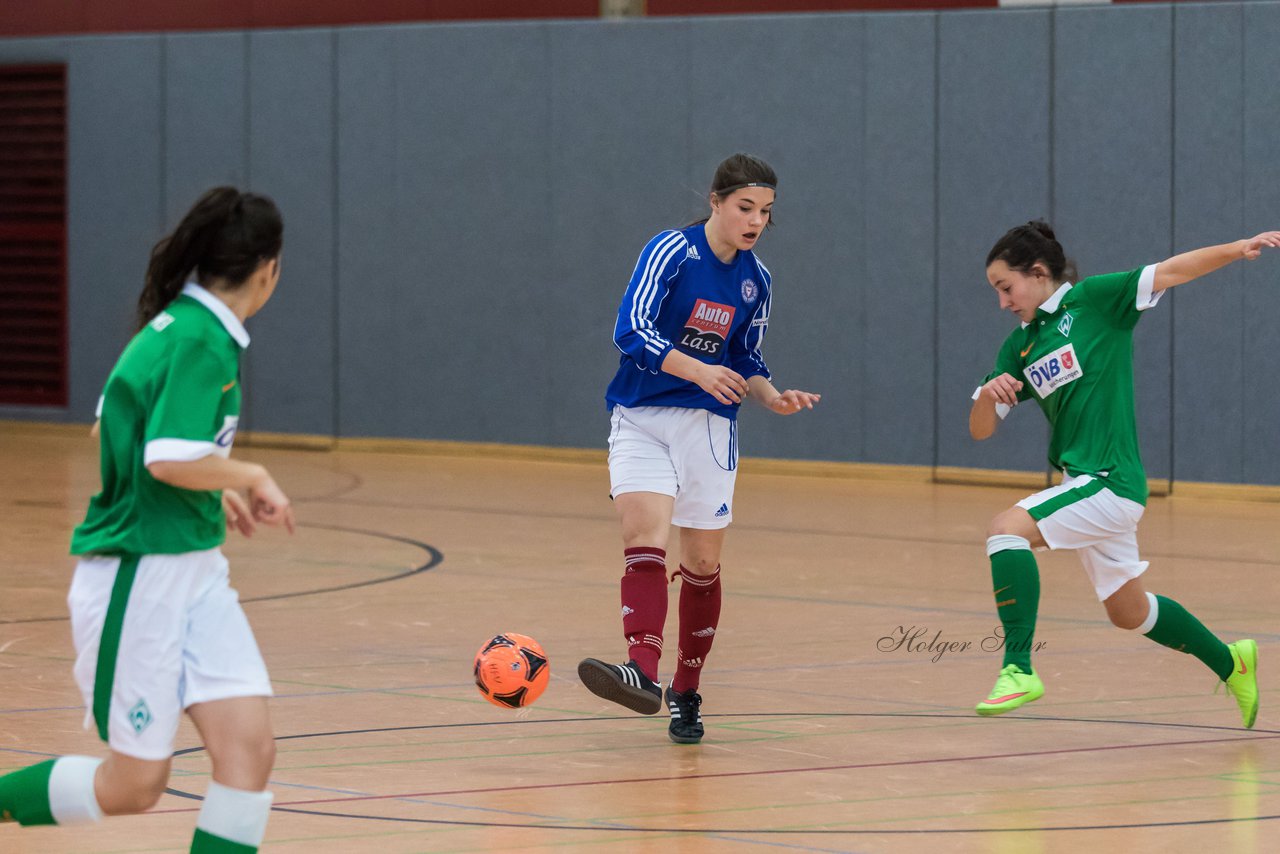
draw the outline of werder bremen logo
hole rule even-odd
[[[153,717],[147,704],[145,699],[140,699],[132,708],[128,713],[129,721],[137,734],[141,734],[153,721]]]
[[[1062,334],[1064,338],[1069,336],[1073,320],[1071,313],[1066,313],[1060,322],[1057,327],[1058,331]]]

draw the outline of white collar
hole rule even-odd
[[[1039,306],[1037,310],[1051,315],[1057,311],[1063,298],[1072,287],[1072,283],[1064,282],[1048,299]],[[1026,322],[1022,322],[1020,327],[1025,328],[1030,324]]]
[[[239,345],[243,349],[249,347],[250,337],[239,319],[223,301],[201,286],[192,282],[188,282],[183,286],[182,295],[188,296],[199,302],[214,314],[224,327],[228,333]]]

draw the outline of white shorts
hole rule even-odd
[[[190,705],[216,700],[273,694],[266,668],[236,593],[228,584],[228,563],[218,548],[206,551],[128,558],[87,556],[78,562],[68,599],[76,651],[75,676],[87,705],[86,729],[96,724],[99,735],[115,751],[143,760],[169,759],[181,714]]]
[[[1141,504],[1114,494],[1103,482],[1090,474],[1067,478],[1061,485],[1037,493],[1017,503],[1033,517],[1047,545],[1052,549],[1071,549],[1077,552],[1100,601],[1107,599],[1128,581],[1141,575],[1149,564],[1139,559],[1136,529],[1145,509]]]
[[[731,523],[733,498],[737,467],[737,422],[702,409],[670,407],[624,407],[617,404],[613,409],[609,442],[609,464],[612,496],[635,492],[652,492],[675,497],[672,523],[678,527],[713,530],[725,528]]]

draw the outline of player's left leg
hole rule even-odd
[[[681,528],[681,552],[677,667],[666,697],[672,720],[669,726],[669,737],[677,743],[698,743],[705,734],[700,714],[701,697],[698,691],[701,672],[713,644],[721,610],[720,555],[726,529]]]
[[[1227,645],[1177,601],[1147,592],[1140,578],[1133,578],[1103,601],[1109,617],[1115,626],[1135,631],[1166,647],[1195,656],[1217,675],[1237,701],[1245,728],[1252,728],[1258,711],[1258,697],[1256,677],[1257,655],[1256,641],[1246,639]],[[1089,556],[1094,561],[1098,557],[1091,550]],[[1136,542],[1132,548],[1136,557]]]
[[[213,764],[213,778],[207,790],[190,851],[194,854],[249,854],[257,851],[264,837],[272,801],[271,793],[265,790],[276,757],[266,697],[236,697],[192,705],[187,711],[202,737]]]

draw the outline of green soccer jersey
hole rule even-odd
[[[1161,294],[1153,293],[1154,265],[1136,270],[1090,277],[1074,285],[1064,284],[1038,309],[1035,320],[1012,332],[1000,349],[994,370],[984,382],[1006,372],[1023,383],[1018,400],[1035,399],[1052,425],[1048,459],[1052,466],[1070,475],[1092,474],[1104,480],[1116,495],[1144,504],[1149,493],[1138,445],[1135,414],[1132,335],[1142,311],[1154,305]]]
[[[171,486],[153,478],[145,466],[158,461],[191,461],[210,455],[229,456],[242,405],[239,378],[240,353],[250,342],[242,324],[226,305],[201,287],[188,283],[180,296],[171,303],[131,340],[108,378],[101,403],[100,430],[102,491],[92,498],[84,522],[73,532],[71,554],[172,554],[214,548],[225,540],[225,523],[220,491],[192,491]]]

